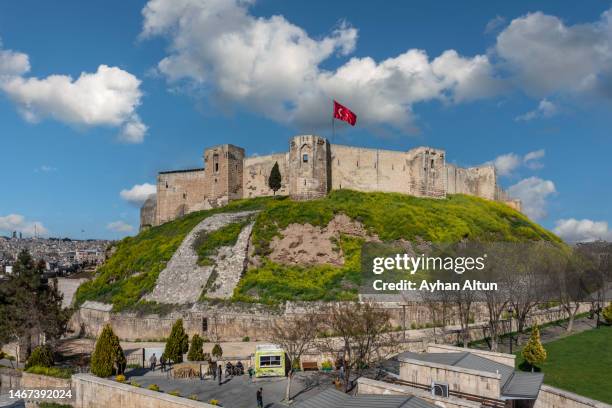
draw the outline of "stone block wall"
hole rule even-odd
[[[534,405],[534,408],[612,408],[612,405],[601,402],[567,391],[563,390],[547,385],[542,385],[537,399]]]
[[[471,370],[458,367],[453,367],[410,359],[400,360],[400,379],[407,382],[424,386],[430,387],[433,382],[445,383],[449,385],[449,390],[462,393],[470,394],[493,399],[499,399],[501,391],[501,375],[482,371]]]
[[[288,153],[282,153],[273,155],[249,157],[244,159],[243,182],[243,192],[244,198],[249,198],[267,196],[271,196],[275,194],[268,186],[268,180],[272,169],[275,163],[278,163],[281,176],[281,188],[276,193],[278,195],[289,195],[288,178],[289,178],[288,157]]]
[[[493,165],[482,166],[480,167],[462,168],[452,165],[447,165],[446,169],[447,175],[447,192],[450,194],[464,194],[476,196],[492,200],[498,200],[499,190],[497,185],[495,169]]]
[[[207,195],[205,184],[206,175],[203,169],[195,169],[182,171],[160,173],[157,178],[157,194],[156,217],[156,225],[175,219],[193,211],[197,211],[206,208],[205,198]]]
[[[289,157],[288,161],[289,167],[289,194],[293,199],[302,200],[312,199],[324,197],[329,191],[330,168],[329,165],[330,146],[326,139],[313,135],[303,135],[292,138],[290,144]]]

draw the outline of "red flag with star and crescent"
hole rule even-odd
[[[334,118],[344,121],[348,123],[352,126],[355,126],[357,119],[356,114],[341,104],[334,100]]]

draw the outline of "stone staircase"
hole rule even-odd
[[[238,283],[247,264],[247,258],[249,242],[254,223],[250,223],[241,231],[235,244],[233,247],[227,246],[219,248],[218,252],[215,259],[215,265],[214,267],[217,272],[217,278],[214,283],[214,290],[208,291],[205,295],[210,298],[228,298],[232,296],[234,289]]]
[[[238,280],[243,269],[247,254],[248,242],[252,225],[245,228],[241,233],[235,247],[222,247],[217,256],[222,266],[198,266],[198,256],[193,247],[194,242],[201,231],[211,232],[230,224],[244,219],[257,212],[254,211],[245,211],[243,212],[217,214],[209,217],[200,222],[185,238],[164,269],[159,275],[155,287],[152,292],[146,295],[143,300],[151,301],[168,304],[185,304],[197,302],[214,268],[217,268],[218,278],[220,285],[219,290],[223,293],[231,292],[228,285],[236,279],[234,278],[225,281],[222,277],[228,267],[230,275],[235,276],[241,264]],[[248,235],[243,231],[248,229]],[[225,258],[221,259],[223,253]]]

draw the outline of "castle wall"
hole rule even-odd
[[[462,168],[452,165],[447,165],[447,190],[449,194],[465,194],[472,195],[492,200],[497,199],[498,191],[495,169],[492,165],[468,168]]]
[[[235,199],[239,199],[243,197],[243,175],[244,149],[233,145],[225,144],[205,149],[204,155],[205,171],[206,176],[205,181],[205,196],[201,199],[208,201],[208,206],[215,207],[225,205],[231,200]]]
[[[289,195],[288,180],[289,175],[288,162],[288,153],[282,153],[263,156],[249,157],[244,160],[243,181],[243,190],[244,198],[248,198],[275,195],[268,185],[268,181],[272,168],[277,161],[281,175],[281,187],[277,192],[278,195]]]
[[[207,194],[206,179],[205,173],[203,169],[160,173],[157,178],[157,194],[156,225],[169,221],[193,211],[204,209],[204,198]]]
[[[420,196],[445,197],[444,151],[427,148],[414,149],[407,152],[362,148],[340,145],[331,145],[331,163],[332,189],[340,189],[344,188],[365,191],[395,192]]]

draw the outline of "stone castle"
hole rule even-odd
[[[324,197],[329,191],[343,188],[367,192],[397,192],[420,197],[445,198],[447,194],[463,193],[505,203],[520,211],[520,202],[509,198],[497,183],[494,165],[465,168],[446,163],[446,151],[429,147],[419,147],[406,151],[394,151],[332,144],[324,138],[316,135],[301,135],[291,138],[288,152],[263,156],[245,157],[245,149],[229,144],[220,145],[204,149],[204,168],[159,172],[157,179],[157,194],[149,198],[141,208],[141,229],[165,223],[191,212],[223,206],[232,200],[274,195],[268,184],[268,179],[273,165],[278,162],[283,184],[277,194],[287,195],[299,201]]]

